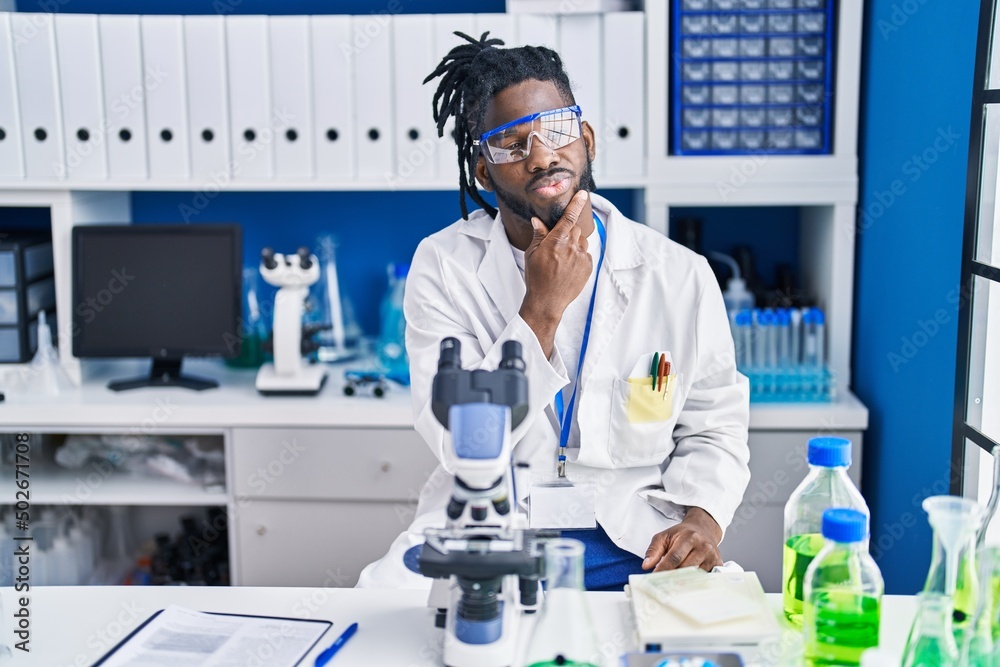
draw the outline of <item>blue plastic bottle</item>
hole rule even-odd
[[[405,319],[403,309],[403,301],[406,277],[409,269],[409,264],[390,264],[388,268],[389,278],[388,289],[382,301],[380,310],[381,320],[381,330],[377,347],[379,360],[384,370],[395,379],[409,383],[409,368],[405,345]]]

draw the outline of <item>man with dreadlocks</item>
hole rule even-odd
[[[622,589],[629,574],[687,566],[709,569],[722,563],[718,546],[749,481],[747,434],[749,410],[747,380],[736,371],[732,339],[720,290],[705,259],[625,216],[593,190],[594,131],[582,118],[558,53],[543,47],[498,48],[504,43],[485,34],[478,40],[456,32],[467,42],[451,50],[425,82],[442,77],[432,105],[440,134],[453,117],[460,170],[460,202],[463,219],[422,241],[413,258],[404,299],[416,427],[440,459],[448,435],[431,414],[430,391],[442,338],[460,339],[463,368],[497,368],[505,340],[521,342],[531,396],[528,417],[513,435],[518,500],[524,508],[532,473],[594,483],[597,529],[564,531],[586,543],[585,577],[587,589]],[[387,557],[365,569],[359,586],[428,586],[402,566],[402,552],[421,541],[424,527],[443,524],[452,481],[440,466],[421,494],[413,526],[396,540]],[[571,528],[586,510],[577,505],[556,510]],[[479,188],[496,194],[497,208],[484,199]],[[467,196],[482,208],[469,214]],[[654,385],[651,376],[668,375]]]

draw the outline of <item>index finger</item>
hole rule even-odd
[[[555,234],[562,237],[568,234],[570,228],[576,224],[589,198],[589,193],[585,190],[581,190],[574,195],[559,221],[553,228],[551,233]]]

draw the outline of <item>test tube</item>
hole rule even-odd
[[[759,369],[766,367],[766,345],[763,320],[765,312],[761,309],[753,309],[753,353],[755,366]]]
[[[791,331],[790,365],[794,367],[798,366],[801,362],[801,358],[800,354],[802,329],[801,325],[802,313],[798,308],[790,309]]]
[[[777,309],[778,352],[777,353],[778,357],[777,362],[779,367],[786,368],[790,365],[790,323],[791,319],[789,310],[785,308]]]
[[[735,317],[736,333],[736,347],[737,369],[748,369],[753,365],[752,344],[752,314],[750,310],[744,310],[737,313]]]
[[[823,311],[818,308],[813,308],[812,310],[816,341],[816,365],[821,368],[825,366],[825,317]]]
[[[802,315],[803,339],[803,357],[802,362],[804,366],[811,367],[815,366],[817,362],[817,349],[816,332],[814,324],[814,314],[812,309],[805,309]]]
[[[777,365],[777,342],[778,334],[776,324],[776,317],[773,309],[766,309],[763,313],[761,318],[766,349],[765,364],[769,369],[774,369]]]

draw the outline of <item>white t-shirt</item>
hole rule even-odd
[[[592,294],[594,289],[601,249],[601,241],[596,225],[588,239],[588,253],[592,256],[593,269],[586,284],[576,299],[567,306],[556,332],[554,343],[565,365],[570,382],[563,390],[563,401],[564,409],[568,410],[571,397],[576,386],[581,346]],[[570,448],[578,448],[580,440],[579,428],[576,415],[580,399],[579,394],[575,402],[573,419],[567,445]],[[511,245],[515,260],[523,280],[525,271],[525,252]],[[558,414],[553,406],[554,414]]]

